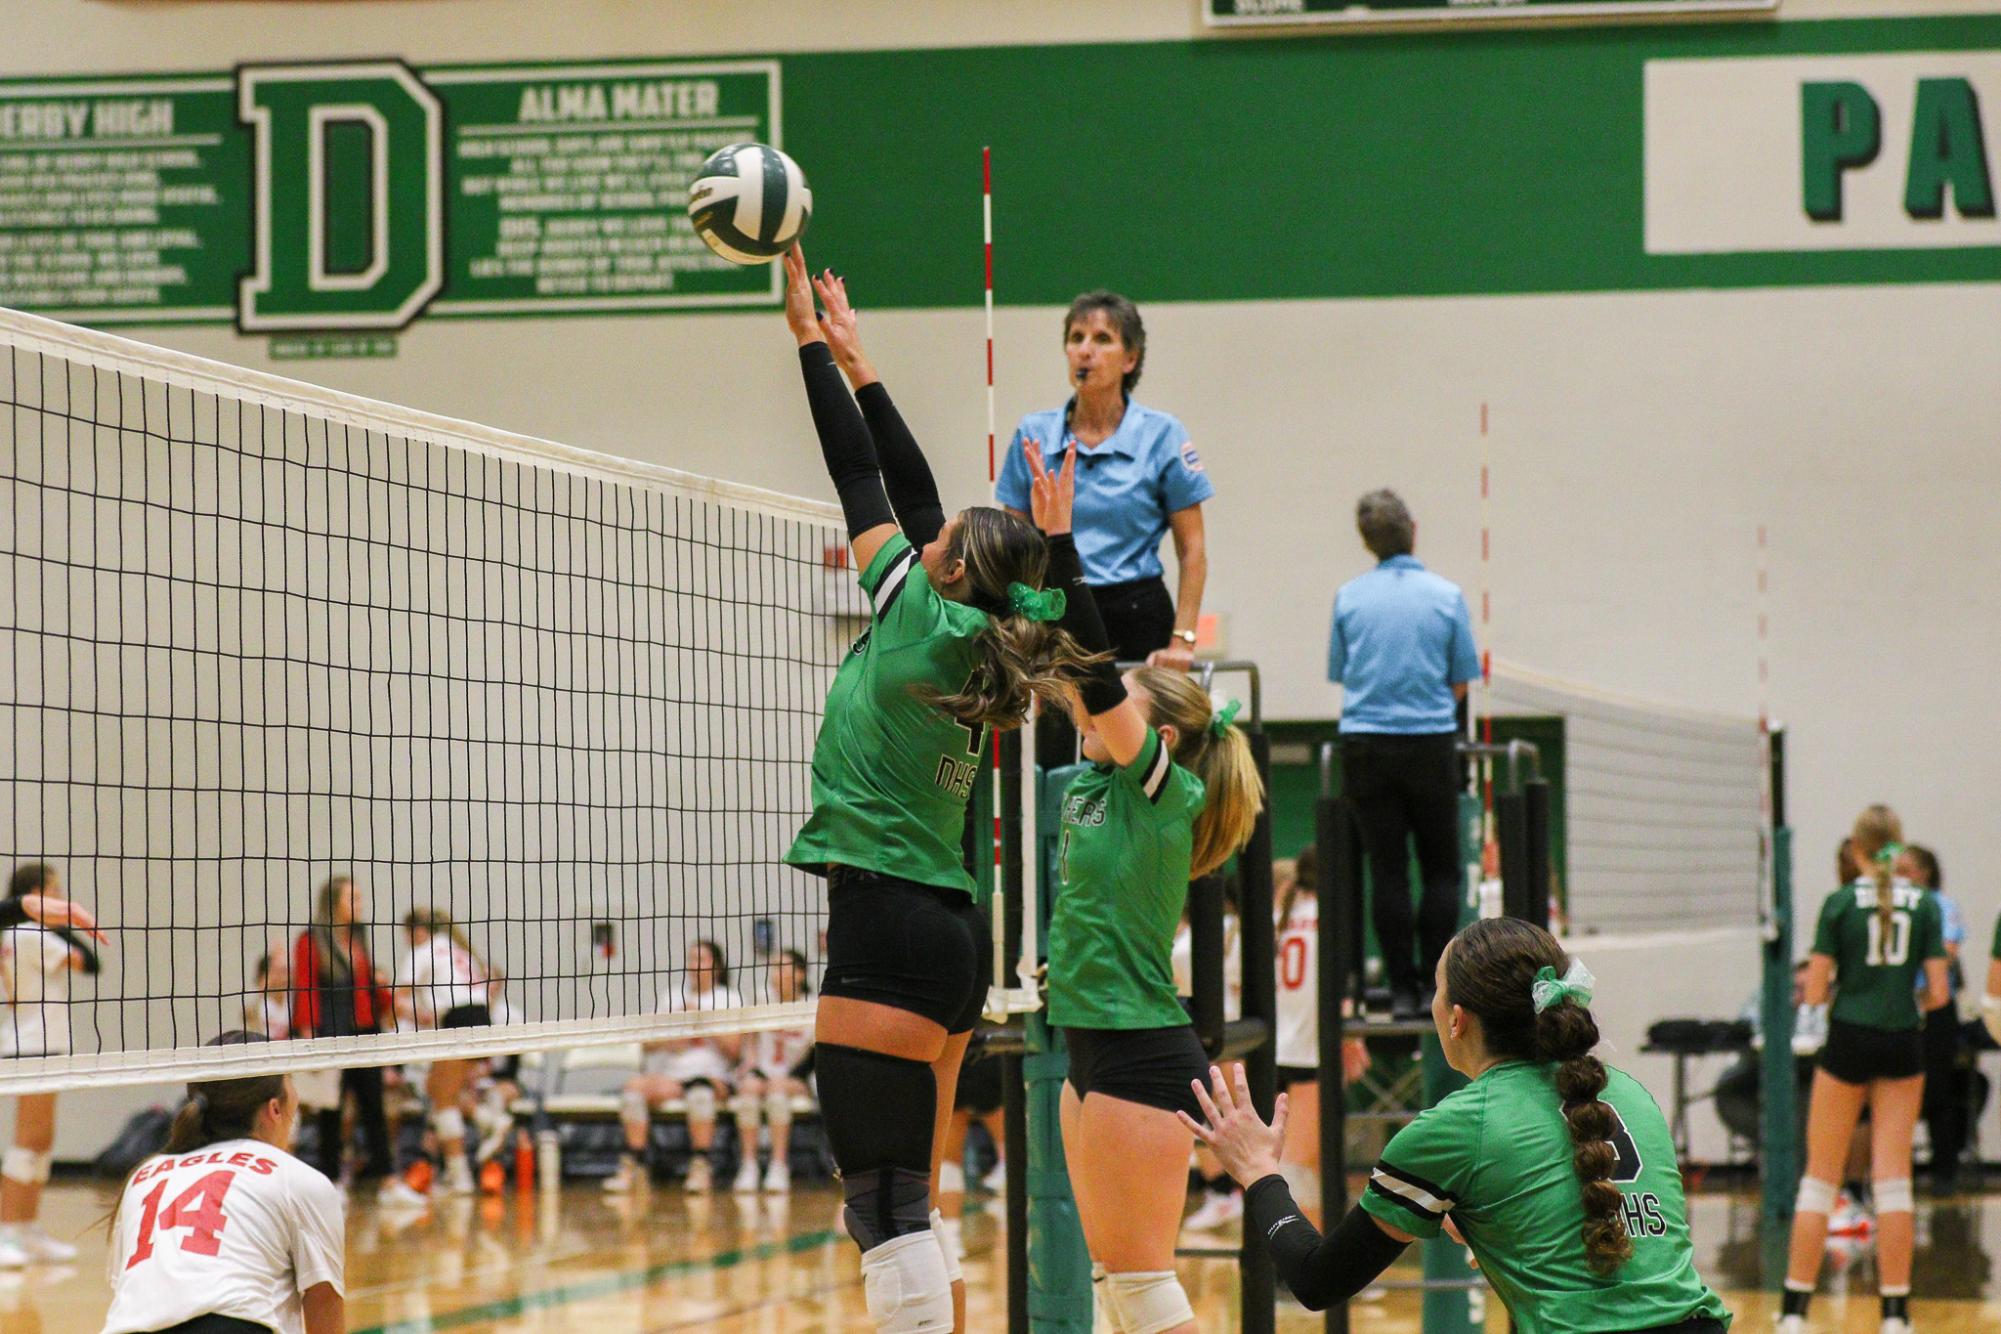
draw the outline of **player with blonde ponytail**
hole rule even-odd
[[[1246,1228],[1266,1235],[1277,1270],[1299,1300],[1316,1310],[1347,1300],[1376,1279],[1412,1241],[1455,1225],[1516,1324],[1529,1334],[1724,1334],[1731,1315],[1695,1271],[1680,1173],[1667,1120],[1641,1084],[1593,1055],[1600,1037],[1590,1007],[1596,979],[1547,932],[1517,918],[1479,920],[1452,937],[1437,968],[1432,1018],[1447,1062],[1472,1080],[1406,1125],[1387,1145],[1359,1202],[1326,1238],[1301,1216],[1279,1169],[1289,1100],[1281,1093],[1270,1126],[1252,1108],[1242,1067],[1194,1085],[1207,1123],[1187,1122],[1246,1187]]]
[[[1061,1128],[1071,1182],[1094,1271],[1098,1301],[1112,1328],[1127,1334],[1184,1334],[1195,1329],[1192,1308],[1174,1270],[1174,1252],[1184,1210],[1191,1136],[1176,1115],[1197,1109],[1188,1085],[1206,1069],[1206,1056],[1177,995],[1170,955],[1190,880],[1215,870],[1248,843],[1265,795],[1234,701],[1216,710],[1209,695],[1180,671],[1144,666],[1121,677],[1109,661],[1108,639],[1070,533],[1077,450],[1071,445],[1053,477],[1032,439],[1022,449],[1031,473],[1033,514],[1050,545],[1050,583],[1068,594],[1062,627],[1098,658],[1080,686],[1076,715],[1087,765],[1051,776],[1062,789],[1060,849],[1049,936],[1049,1021],[1066,1036],[1070,1070],[1062,1095]]]
[[[1922,1010],[1936,1009],[1949,1002],[1949,978],[1938,899],[1892,872],[1904,836],[1900,819],[1888,806],[1867,807],[1854,822],[1848,847],[1864,872],[1828,896],[1820,914],[1806,973],[1804,1002],[1813,1006],[1833,1001],[1809,1103],[1806,1168],[1798,1189],[1779,1334],[1801,1334],[1823,1257],[1829,1218],[1851,1139],[1865,1103],[1870,1108],[1872,1175],[1878,1222],[1877,1265],[1883,1334],[1909,1334],[1908,1306],[1914,1247],[1912,1140],[1923,1097]]]

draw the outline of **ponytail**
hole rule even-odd
[[[1622,1218],[1623,1193],[1610,1180],[1617,1166],[1617,1152],[1612,1141],[1618,1123],[1614,1110],[1599,1098],[1607,1084],[1606,1067],[1592,1052],[1599,1040],[1599,1031],[1588,1008],[1572,1000],[1560,1000],[1535,1017],[1536,1059],[1557,1063],[1555,1081],[1573,1146],[1573,1167],[1581,1183],[1585,1221],[1583,1236],[1587,1262],[1600,1275],[1611,1275],[1631,1257],[1634,1248]]]
[[[259,1112],[273,1100],[284,1101],[287,1077],[281,1073],[197,1082],[188,1085],[186,1100],[173,1116],[165,1143],[156,1156],[190,1153],[215,1143],[252,1137]],[[231,1046],[267,1042],[265,1036],[240,1030],[222,1034],[206,1046]],[[116,1203],[107,1220],[115,1230],[117,1210]],[[124,1183],[129,1186],[137,1167]],[[124,1191],[122,1187],[116,1199],[122,1200]]]
[[[1151,700],[1150,721],[1155,727],[1172,726],[1177,731],[1173,759],[1196,775],[1204,784],[1207,800],[1194,820],[1191,878],[1200,878],[1214,871],[1248,844],[1264,801],[1264,791],[1250,744],[1242,729],[1214,714],[1209,694],[1184,673],[1165,668],[1143,667],[1134,670],[1135,680]]]
[[[963,688],[950,694],[931,686],[916,687],[917,697],[970,727],[1006,730],[1022,726],[1036,697],[1053,707],[1063,707],[1073,686],[1101,659],[1085,651],[1072,636],[1048,619],[1032,618],[1019,603],[1015,584],[1033,593],[1041,589],[1048,572],[1048,544],[1030,522],[1000,508],[974,507],[962,510],[945,558],[963,563],[968,587],[965,602],[988,613],[989,622],[972,641],[977,655],[972,674]]]
[[[1580,1182],[1584,1222],[1582,1237],[1587,1263],[1601,1276],[1610,1276],[1632,1256],[1633,1245],[1622,1218],[1623,1194],[1610,1179],[1617,1166],[1617,1152],[1611,1140],[1618,1127],[1616,1113],[1601,1097],[1609,1079],[1605,1065],[1592,1053],[1601,1036],[1584,995],[1554,980],[1567,973],[1571,961],[1551,934],[1523,920],[1503,917],[1477,921],[1452,938],[1445,955],[1445,993],[1450,1002],[1479,1018],[1488,1053],[1496,1057],[1556,1064],[1555,1085],[1573,1147],[1572,1165]],[[1537,990],[1545,992],[1538,1012]]]
[[[1881,939],[1890,940],[1894,902],[1893,859],[1901,848],[1903,830],[1900,818],[1888,805],[1877,803],[1866,808],[1856,819],[1851,834],[1851,843],[1858,860],[1866,867],[1876,887],[1877,897],[1876,913]]]

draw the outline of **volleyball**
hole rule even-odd
[[[720,148],[704,162],[689,190],[688,213],[698,235],[718,256],[740,265],[762,264],[780,255],[802,235],[810,219],[813,195],[798,164],[781,150],[761,143],[739,143]]]

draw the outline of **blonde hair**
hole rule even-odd
[[[1157,728],[1171,726],[1176,730],[1173,759],[1201,779],[1206,789],[1206,803],[1194,822],[1191,877],[1198,878],[1211,873],[1248,844],[1266,795],[1247,736],[1233,724],[1219,734],[1212,729],[1213,709],[1209,694],[1183,672],[1151,666],[1134,669],[1134,678],[1150,699],[1149,722]]]
[[[1865,808],[1857,817],[1852,828],[1851,842],[1858,860],[1874,880],[1877,891],[1877,916],[1884,941],[1889,939],[1894,902],[1892,866],[1889,859],[1878,855],[1889,845],[1903,843],[1903,828],[1899,816],[1889,806],[1878,803]]]
[[[483,969],[486,963],[448,913],[435,908],[412,909],[404,918],[402,924],[405,930],[420,929],[433,936],[444,934],[477,965]]]
[[[973,641],[978,655],[972,675],[960,691],[948,693],[931,686],[916,687],[917,696],[965,725],[1006,730],[1022,725],[1034,696],[1053,707],[1065,707],[1069,688],[1102,658],[1086,653],[1074,638],[1051,622],[1036,622],[1012,611],[1009,587],[1016,582],[1041,590],[1048,568],[1047,542],[1032,524],[1009,512],[991,507],[972,507],[962,511],[946,555],[964,562],[969,589],[967,603],[989,613],[989,622]]]

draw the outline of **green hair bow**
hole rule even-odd
[[[1059,588],[1037,590],[1019,581],[1009,584],[1008,597],[1010,607],[1014,613],[1034,622],[1044,623],[1057,621],[1064,615],[1067,605],[1066,594]]]
[[[1531,990],[1534,1012],[1539,1014],[1555,1005],[1571,1000],[1582,1006],[1588,1006],[1592,1000],[1595,978],[1580,960],[1573,959],[1566,973],[1559,979],[1553,967],[1544,966],[1536,973]]]
[[[1879,849],[1874,858],[1880,864],[1889,865],[1893,863],[1896,857],[1905,850],[1904,844],[1894,842],[1889,842]]]
[[[1217,737],[1223,736],[1234,722],[1243,707],[1240,700],[1231,699],[1216,711],[1209,725],[1210,731]]]

